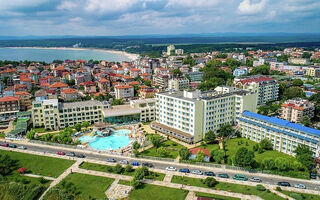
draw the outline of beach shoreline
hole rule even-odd
[[[18,48],[25,49],[43,49],[48,50],[46,49],[59,50],[88,50],[104,52],[109,53],[116,54],[120,54],[126,57],[130,60],[132,61],[136,60],[139,56],[139,54],[136,54],[128,53],[124,51],[120,51],[108,49],[98,48],[83,48],[79,47],[75,48],[71,47],[3,47],[5,48],[20,49]]]

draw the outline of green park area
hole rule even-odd
[[[224,196],[213,194],[204,193],[200,192],[196,192],[196,196],[198,197],[209,198],[217,200],[241,200],[238,198],[231,197],[225,196]]]
[[[90,199],[106,199],[105,192],[115,179],[113,179],[83,174],[76,173],[72,173],[69,175],[56,186],[49,191],[46,195],[44,199],[46,200],[67,199],[75,199],[79,200]]]
[[[127,167],[121,167],[121,165],[112,166],[106,165],[97,164],[93,163],[85,162],[78,166],[83,169],[102,172],[118,174],[130,176],[133,176],[135,172],[135,169],[130,165],[125,166]],[[154,172],[150,171],[150,175],[149,175],[144,178],[150,179],[162,181],[164,179],[165,175],[165,174]]]
[[[316,195],[308,194],[304,193],[300,193],[288,191],[283,191],[285,190],[281,191],[282,193],[287,195],[288,196],[297,200],[319,200],[320,198],[320,196]]]
[[[18,166],[21,167],[25,168],[29,171],[28,172],[33,174],[46,176],[53,177],[57,177],[61,174],[74,163],[74,161],[68,160],[49,157],[29,154],[16,152],[6,151],[0,150],[0,155],[9,155],[10,157],[18,162]]]
[[[140,153],[140,155],[145,156],[158,157],[162,157],[174,159],[179,155],[179,151],[183,146],[170,140],[168,140],[159,144],[158,147],[155,147],[155,146]]]

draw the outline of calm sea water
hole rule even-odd
[[[0,60],[23,61],[23,60],[38,61],[43,61],[49,63],[55,60],[64,60],[68,59],[73,60],[82,59],[87,61],[91,59],[96,60],[103,60],[119,62],[124,61],[131,61],[127,56],[120,54],[112,53],[104,51],[94,50],[89,49],[83,50],[58,49],[47,49],[25,48],[0,48]]]

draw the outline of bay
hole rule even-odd
[[[128,54],[124,52],[118,52],[105,50],[95,49],[73,48],[32,48],[34,47],[27,48],[23,47],[23,48],[18,47],[16,48],[0,48],[0,60],[21,61],[27,60],[32,61],[43,61],[49,63],[55,60],[76,60],[80,59],[85,60],[105,60],[110,62],[113,61],[115,62],[130,61],[134,59],[135,55]]]

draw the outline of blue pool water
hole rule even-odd
[[[80,141],[83,143],[89,143],[89,146],[94,149],[99,150],[115,150],[124,147],[128,145],[130,141],[130,139],[128,136],[128,135],[131,131],[127,129],[121,129],[116,131],[111,135],[106,137],[88,136],[84,136],[79,138],[79,142]]]

